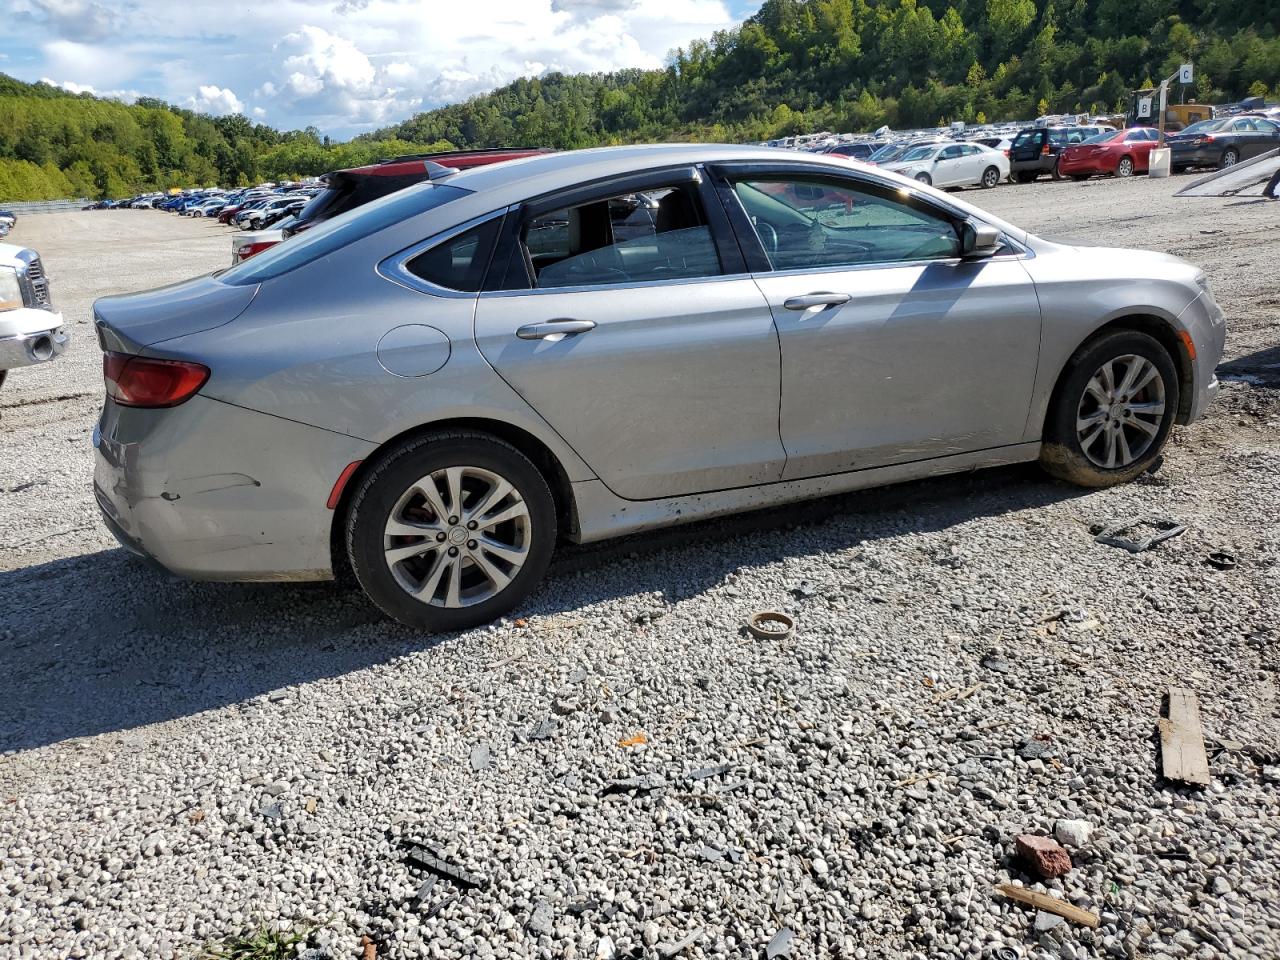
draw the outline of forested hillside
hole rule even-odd
[[[1280,96],[1280,18],[1273,0],[769,0],[743,25],[673,52],[666,69],[524,79],[461,104],[435,110],[345,144],[331,144],[314,129],[283,133],[240,116],[210,117],[145,98],[134,105],[70,94],[45,84],[25,84],[0,74],[0,199],[117,196],[144,189],[217,183],[228,185],[314,174],[395,154],[441,148],[528,145],[568,148],[605,143],[677,139],[747,141],[821,129],[846,131],[1031,117],[1047,112],[1108,111],[1124,107],[1130,89],[1167,75],[1187,59],[1196,64],[1196,84],[1185,95],[1215,103],[1254,94]]]
[[[216,184],[227,186],[315,174],[388,156],[448,146],[365,140],[357,143],[329,144],[313,129],[283,133],[239,115],[214,117],[167,105],[159,100],[143,99],[133,105],[68,93],[46,84],[26,84],[0,73],[0,201],[84,197],[118,197],[147,189]]]
[[[374,135],[419,140],[445,139],[459,146],[536,144],[569,148],[601,143],[695,137],[716,140],[755,140],[821,129],[844,131],[872,130],[882,124],[908,129],[953,120],[974,121],[1028,118],[1047,112],[1108,111],[1126,106],[1128,90],[1171,74],[1180,62],[1194,61],[1198,79],[1186,96],[1215,103],[1252,94],[1280,94],[1280,11],[1275,0],[769,0],[745,24],[674,52],[666,70],[524,79],[464,103],[428,112]]]

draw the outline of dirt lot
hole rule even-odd
[[[1280,725],[1276,647],[1280,600],[1280,202],[1172,198],[1183,179],[1013,185],[965,196],[1047,238],[1168,250],[1203,266],[1230,321],[1222,398],[1201,423],[1176,430],[1162,470],[1122,489],[1088,493],[1050,484],[1031,467],[932,481],[564,553],[520,620],[460,635],[425,637],[381,620],[359,597],[332,586],[203,585],[172,580],[126,557],[98,521],[89,482],[102,376],[90,319],[93,298],[173,282],[228,262],[227,229],[146,210],[24,216],[11,239],[39,249],[76,341],[59,363],[14,373],[0,393],[0,863],[0,957],[174,957],[246,926],[318,923],[316,956],[357,957],[367,934],[383,956],[759,956],[780,931],[792,931],[790,956],[1044,956],[1280,957]],[[1097,931],[1037,916],[992,892],[996,882],[1034,882],[1012,853],[1016,833],[1051,833],[1062,818],[1092,827],[1068,877],[1039,888],[1101,914]],[[1200,700],[1215,782],[1203,792],[1158,782],[1153,727],[1168,685],[1193,687]],[[1089,525],[1132,517],[1186,523],[1187,533],[1137,557],[1093,542]],[[419,838],[489,881],[479,888],[442,880],[428,891],[400,841]],[[747,640],[737,628],[745,615],[767,606],[793,612],[800,627],[788,642]],[[1205,563],[1215,550],[1237,558],[1229,571]]]

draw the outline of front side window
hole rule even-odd
[[[951,219],[927,207],[886,192],[847,182],[805,177],[780,176],[763,179],[744,179],[734,183],[735,192],[774,270],[812,269],[878,263],[943,259],[959,256],[959,237]]]
[[[685,184],[610,197],[536,216],[524,226],[521,238],[538,288],[638,283],[719,276],[723,272],[709,226],[694,186]]]

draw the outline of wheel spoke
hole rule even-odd
[[[1116,395],[1114,374],[1113,361],[1107,361],[1099,370],[1095,376],[1100,379],[1107,401],[1111,400]]]
[[[1159,431],[1159,420],[1152,422],[1133,416],[1131,416],[1124,421],[1129,425],[1139,429],[1153,438]]]
[[[1122,397],[1128,397],[1136,388],[1134,384],[1139,374],[1145,371],[1148,364],[1145,359],[1135,356],[1130,358],[1120,385],[1117,391]]]
[[[393,516],[387,523],[385,531],[386,536],[407,536],[420,537],[433,536],[437,533],[445,531],[445,526],[438,523],[429,523],[404,520]]]
[[[1096,441],[1101,434],[1105,432],[1105,424],[1100,424],[1089,436],[1081,440],[1082,449],[1087,451]]]
[[[499,479],[480,500],[476,505],[468,508],[463,515],[465,519],[469,520],[482,518],[486,512],[501,503],[514,489],[512,485],[504,479]]]
[[[1156,400],[1156,401],[1132,403],[1128,404],[1128,408],[1132,413],[1159,417],[1164,414],[1165,405],[1163,400]]]
[[[462,482],[464,467],[450,467],[445,470],[447,488],[449,499],[448,511],[450,517],[460,517],[462,509]]]
[[[385,554],[388,564],[393,566],[402,561],[424,554],[437,548],[438,544],[434,540],[405,545],[397,545],[386,548]]]
[[[478,549],[486,551],[513,564],[521,565],[528,553],[527,548],[516,547],[504,544],[487,537],[480,537],[478,541]]]
[[[446,607],[457,607],[461,605],[461,582],[462,560],[461,556],[449,557],[449,578],[446,590],[445,603]]]
[[[511,577],[502,571],[485,556],[482,547],[471,552],[471,559],[490,581],[494,590],[501,590],[510,582]]]
[[[1106,387],[1101,377],[1100,372],[1092,377],[1086,386],[1087,392],[1091,395],[1101,404],[1109,404],[1111,399]]]
[[[1105,420],[1106,416],[1105,412],[1099,410],[1087,416],[1077,418],[1077,432],[1082,433],[1097,424],[1101,423]]]
[[[433,600],[438,589],[441,579],[447,568],[451,566],[450,559],[444,551],[438,551],[431,569],[421,585],[413,594],[418,599],[429,603]]]
[[[1154,365],[1144,361],[1145,366],[1143,374],[1141,378],[1136,380],[1129,391],[1129,395],[1134,395],[1141,391],[1157,377],[1159,376],[1159,371]]]
[[[521,501],[494,515],[480,520],[477,525],[479,530],[488,530],[502,523],[515,519],[528,516],[527,506]]]
[[[1116,467],[1117,446],[1116,439],[1116,431],[1112,430],[1106,430],[1106,436],[1105,447],[1106,467],[1111,468]]]
[[[436,522],[442,525],[446,523],[449,515],[447,509],[441,499],[437,485],[433,476],[423,477],[412,489],[421,495],[433,513],[436,517]]]
[[[1129,445],[1125,431],[1121,428],[1115,432],[1120,454],[1120,460],[1119,465],[1123,466],[1129,464],[1134,458]]]

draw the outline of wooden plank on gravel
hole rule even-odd
[[[1099,926],[1100,919],[1096,914],[1060,900],[1052,896],[1009,884],[999,884],[996,889],[1005,896],[1036,908],[1062,917],[1070,921],[1095,929]]]
[[[1187,688],[1171,687],[1168,694],[1169,700],[1168,717],[1158,721],[1161,744],[1162,775],[1167,779],[1200,786],[1208,786],[1211,779],[1202,731],[1197,699],[1195,693]]]

